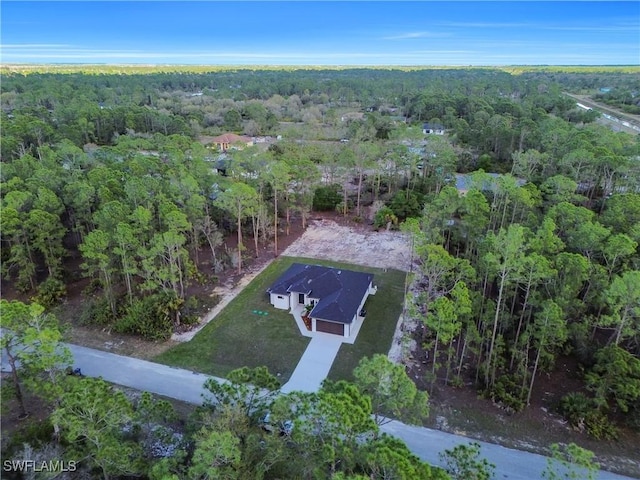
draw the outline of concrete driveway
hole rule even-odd
[[[280,390],[284,393],[289,393],[293,391],[314,392],[318,391],[322,382],[327,376],[330,370],[334,360],[343,341],[342,337],[334,335],[313,332],[314,334],[299,362],[289,380]]]

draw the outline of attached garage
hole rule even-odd
[[[316,331],[321,332],[334,334],[344,336],[344,324],[340,323],[333,322],[321,320],[316,320]]]

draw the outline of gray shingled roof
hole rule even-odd
[[[342,323],[351,323],[355,314],[373,279],[373,274],[353,271],[323,266],[294,263],[267,289],[267,293],[286,295],[290,293],[303,293],[312,298],[319,300],[309,315],[314,318]]]

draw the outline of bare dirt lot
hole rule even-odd
[[[310,225],[300,238],[286,249],[282,254],[288,256],[298,256],[343,262],[379,268],[390,268],[405,271],[410,271],[411,251],[409,241],[405,234],[395,231],[384,231],[376,232],[367,227],[363,227],[341,225],[330,219],[319,218],[312,221]]]

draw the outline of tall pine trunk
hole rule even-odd
[[[277,190],[274,190],[274,256],[277,257],[278,255],[278,203]]]
[[[241,208],[241,204],[242,203],[238,202],[238,207],[237,218],[238,222],[237,226],[238,230],[238,244],[237,248],[238,252],[238,273],[240,274],[242,271],[242,244],[241,215],[242,213]]]
[[[488,356],[487,370],[485,374],[485,384],[488,386],[493,385],[495,377],[495,370],[493,367],[493,359],[496,335],[499,321],[505,282],[505,273],[503,269],[501,277],[499,292],[494,319],[491,341]]]

